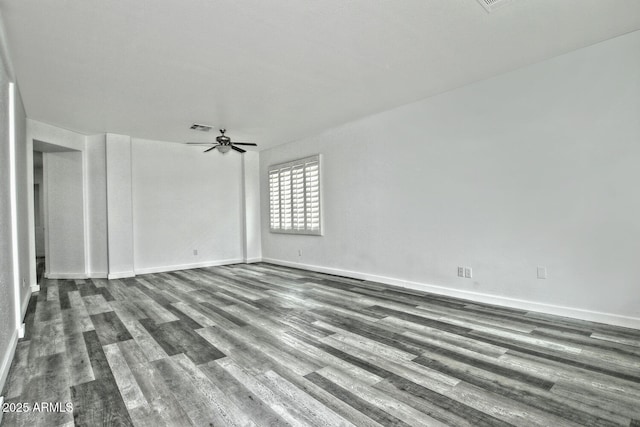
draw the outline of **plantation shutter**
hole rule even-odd
[[[270,214],[270,228],[272,229],[280,227],[280,202],[279,179],[279,171],[273,170],[269,172]]]
[[[321,234],[320,213],[320,172],[319,155],[269,167],[269,180],[270,228],[272,232],[302,234]]]
[[[291,202],[292,198],[291,177],[291,168],[284,168],[280,170],[280,204],[281,228],[284,230],[290,230],[292,227],[292,211]]]
[[[292,205],[293,229],[299,231],[305,229],[305,192],[304,165],[297,165],[292,168]]]
[[[304,176],[305,186],[306,228],[311,231],[319,231],[320,227],[320,202],[319,179],[319,161],[313,161],[306,164]]]

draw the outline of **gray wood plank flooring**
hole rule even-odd
[[[26,315],[26,335],[19,343],[3,394],[7,404],[28,403],[29,413],[5,412],[1,426],[307,426],[640,426],[640,331],[490,305],[386,286],[381,284],[259,263],[206,268],[140,276],[121,280],[43,280],[40,292],[32,296]],[[42,410],[42,402],[61,404]]]

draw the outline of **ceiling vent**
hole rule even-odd
[[[206,132],[210,131],[213,127],[211,125],[207,125],[194,123],[194,124],[191,125],[190,129],[195,130]]]
[[[512,1],[510,0],[478,0],[478,1],[485,9],[489,13],[497,9],[510,3]]]

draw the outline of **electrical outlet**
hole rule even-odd
[[[540,279],[546,279],[547,277],[547,271],[546,267],[542,267],[540,266],[538,267],[537,268],[537,278]]]
[[[302,256],[302,252],[300,248],[298,251],[298,255],[299,257]]]
[[[468,267],[465,267],[464,270],[464,277],[467,278],[472,278],[472,268]]]
[[[193,255],[196,256],[198,255],[198,250],[196,249],[193,250]]]
[[[464,267],[459,266],[457,269],[457,273],[458,277],[464,277]]]

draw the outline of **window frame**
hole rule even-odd
[[[269,232],[279,234],[287,234],[321,236],[323,228],[322,224],[321,159],[321,155],[317,154],[294,160],[268,166],[267,177],[269,212]],[[309,182],[317,187],[315,194],[317,201],[317,207],[313,206],[309,207],[309,201],[315,204],[314,193],[308,193]],[[307,173],[307,168],[313,168],[314,163],[317,169],[315,176],[318,181],[313,181],[313,172]],[[283,199],[289,204],[289,210],[283,209]],[[317,228],[311,228],[315,217],[317,216]],[[278,191],[276,196],[272,190],[277,187]],[[274,222],[278,223],[279,227],[274,228]],[[274,207],[274,199],[277,204],[277,208]],[[300,228],[301,219],[304,227]],[[287,224],[290,228],[284,228]],[[273,180],[276,174],[277,179]],[[282,186],[285,182],[286,187]]]

